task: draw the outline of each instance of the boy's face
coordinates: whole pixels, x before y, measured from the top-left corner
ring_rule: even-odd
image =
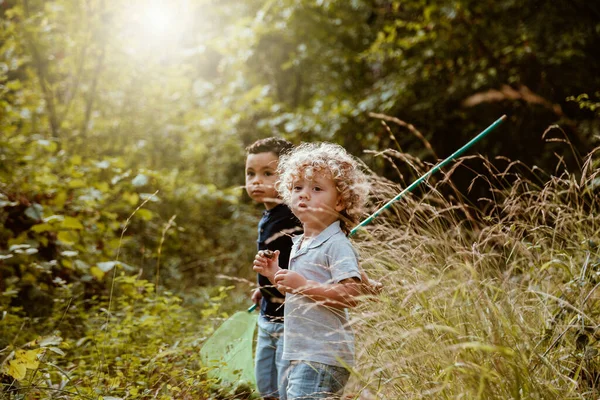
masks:
[[[281,202],[278,199],[278,193],[275,188],[275,184],[278,178],[276,171],[278,164],[279,157],[273,152],[265,152],[256,154],[249,154],[246,159],[245,174],[246,190],[249,196],[256,202],[263,203],[267,209],[271,209]]]
[[[311,180],[304,177],[293,181],[291,197],[291,209],[296,216],[303,224],[305,231],[310,230],[319,231],[328,226],[339,218],[339,214],[344,208],[333,178],[329,175],[316,173]]]

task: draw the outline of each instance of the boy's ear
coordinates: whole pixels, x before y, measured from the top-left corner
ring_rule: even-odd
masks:
[[[344,210],[345,209],[345,205],[341,196],[338,196],[338,198],[336,202],[335,209],[338,213]]]

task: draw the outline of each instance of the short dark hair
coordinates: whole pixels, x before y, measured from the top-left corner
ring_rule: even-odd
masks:
[[[259,139],[252,144],[246,147],[246,154],[256,154],[260,153],[271,152],[275,154],[279,157],[294,148],[294,145],[290,142],[282,138],[272,137],[267,138]]]

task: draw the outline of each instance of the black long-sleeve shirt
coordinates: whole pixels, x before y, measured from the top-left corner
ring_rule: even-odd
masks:
[[[302,233],[302,225],[285,204],[280,204],[269,210],[264,211],[261,219],[258,225],[258,238],[257,240],[258,250],[279,250],[279,266],[284,269],[288,268],[289,261],[292,244],[291,236]],[[261,314],[271,321],[283,321],[283,316],[284,312],[283,303],[285,296],[276,289],[267,278],[262,275],[258,274],[258,282],[262,295],[261,308]]]

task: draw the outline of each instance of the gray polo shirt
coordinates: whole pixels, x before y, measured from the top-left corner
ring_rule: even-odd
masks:
[[[349,323],[348,311],[324,306],[303,295],[287,293],[285,303],[284,334],[284,348],[283,359],[292,360],[312,361],[330,365],[341,366],[354,364],[354,336]],[[349,240],[341,230],[338,220],[323,231],[306,246],[299,250],[303,235],[294,238],[288,269],[299,273],[307,279],[326,284],[334,284],[348,278],[360,278],[357,254]]]

